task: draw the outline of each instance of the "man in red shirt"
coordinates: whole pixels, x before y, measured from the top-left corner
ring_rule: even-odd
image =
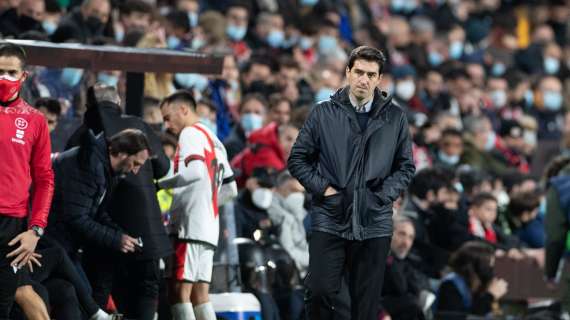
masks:
[[[2,161],[5,165],[0,172],[0,319],[8,319],[10,310],[14,300],[14,294],[19,284],[22,273],[27,271],[24,267],[34,260],[34,251],[46,225],[53,193],[53,174],[50,158],[51,149],[47,122],[40,112],[29,106],[19,95],[20,89],[27,76],[24,70],[26,56],[22,47],[9,43],[0,43],[0,152]],[[25,225],[27,217],[27,229]]]

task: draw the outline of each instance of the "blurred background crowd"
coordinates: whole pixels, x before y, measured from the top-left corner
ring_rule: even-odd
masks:
[[[445,311],[480,315],[506,312],[497,302],[508,293],[508,283],[493,273],[495,259],[532,260],[553,284],[566,244],[570,201],[567,197],[570,166],[570,1],[561,0],[237,0],[0,0],[0,33],[2,38],[192,51],[224,56],[222,75],[215,76],[189,73],[164,74],[146,73],[144,79],[143,119],[161,136],[165,153],[173,159],[178,139],[163,129],[159,101],[179,88],[193,91],[202,122],[215,132],[226,147],[241,190],[237,200],[221,212],[222,241],[217,254],[220,265],[240,267],[221,288],[254,292],[262,304],[264,319],[302,319],[303,281],[309,261],[307,239],[310,235],[310,202],[301,185],[285,171],[289,152],[308,113],[317,101],[325,100],[344,84],[347,55],[356,45],[379,47],[389,58],[380,87],[408,114],[417,171],[409,189],[394,206],[395,226],[381,306],[383,319],[420,319]],[[73,68],[55,69],[29,65],[24,98],[45,114],[51,131],[53,153],[61,152],[88,112],[87,88],[97,82],[115,88],[125,101],[126,74],[112,70],[96,72]],[[164,221],[168,222],[169,194],[167,189],[158,194]]]

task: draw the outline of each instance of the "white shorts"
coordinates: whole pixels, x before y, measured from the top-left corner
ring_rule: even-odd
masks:
[[[212,274],[214,253],[215,247],[204,243],[175,240],[174,244],[175,248],[175,255],[173,269],[173,274],[176,280],[191,282],[205,282],[210,283]]]

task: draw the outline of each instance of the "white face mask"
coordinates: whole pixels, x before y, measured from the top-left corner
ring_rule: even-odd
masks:
[[[266,188],[259,188],[255,190],[254,190],[252,194],[252,201],[255,206],[261,209],[265,210],[269,208],[271,204],[273,195],[271,191],[272,190],[270,190]]]
[[[397,96],[406,101],[410,100],[413,96],[415,92],[415,85],[414,81],[410,80],[406,80],[408,81],[403,81],[396,84],[395,92]]]
[[[491,92],[490,97],[492,101],[495,108],[501,108],[505,106],[507,102],[507,95],[505,91],[501,90],[496,90]]]

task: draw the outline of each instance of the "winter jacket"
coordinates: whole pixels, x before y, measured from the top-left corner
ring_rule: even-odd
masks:
[[[330,233],[349,240],[363,240],[378,237],[392,236],[392,202],[405,190],[415,171],[412,155],[412,144],[405,112],[393,103],[391,99],[386,93],[376,90],[366,129],[362,131],[357,119],[357,114],[349,99],[349,87],[339,89],[329,100],[322,101],[315,106],[301,130],[288,161],[288,167],[292,175],[299,180],[306,190],[314,196],[311,209],[313,230]],[[325,190],[330,186],[339,192],[331,196],[324,197]]]
[[[560,262],[567,253],[566,244],[570,213],[570,166],[566,166],[558,176],[551,178],[549,187],[546,196],[546,213],[544,222],[546,239],[545,242],[545,271],[547,278],[551,279],[556,278]]]
[[[91,131],[83,137],[81,146],[59,154],[53,161],[53,166],[55,174],[55,192],[49,217],[47,233],[61,244],[70,255],[86,245],[116,250],[120,250],[122,232],[117,225],[112,222],[105,209],[105,204],[116,182],[116,177],[113,176],[107,149],[107,144],[103,135],[95,137]]]
[[[153,180],[163,177],[169,170],[170,162],[163,151],[160,139],[142,119],[132,116],[122,115],[118,106],[110,102],[102,102],[96,107],[90,108],[85,116],[84,125],[77,130],[68,143],[68,148],[76,145],[88,128],[98,133],[104,130],[105,136],[109,137],[125,129],[130,128],[138,129],[144,132],[148,139],[153,157],[144,164],[136,175],[129,174],[118,182],[116,189],[109,201],[108,211],[111,218],[131,236],[136,238],[141,237],[143,241],[143,247],[141,251],[134,252],[131,256],[137,259],[154,259],[164,257],[172,253],[172,248],[162,221],[160,209],[156,195],[156,190]]]

